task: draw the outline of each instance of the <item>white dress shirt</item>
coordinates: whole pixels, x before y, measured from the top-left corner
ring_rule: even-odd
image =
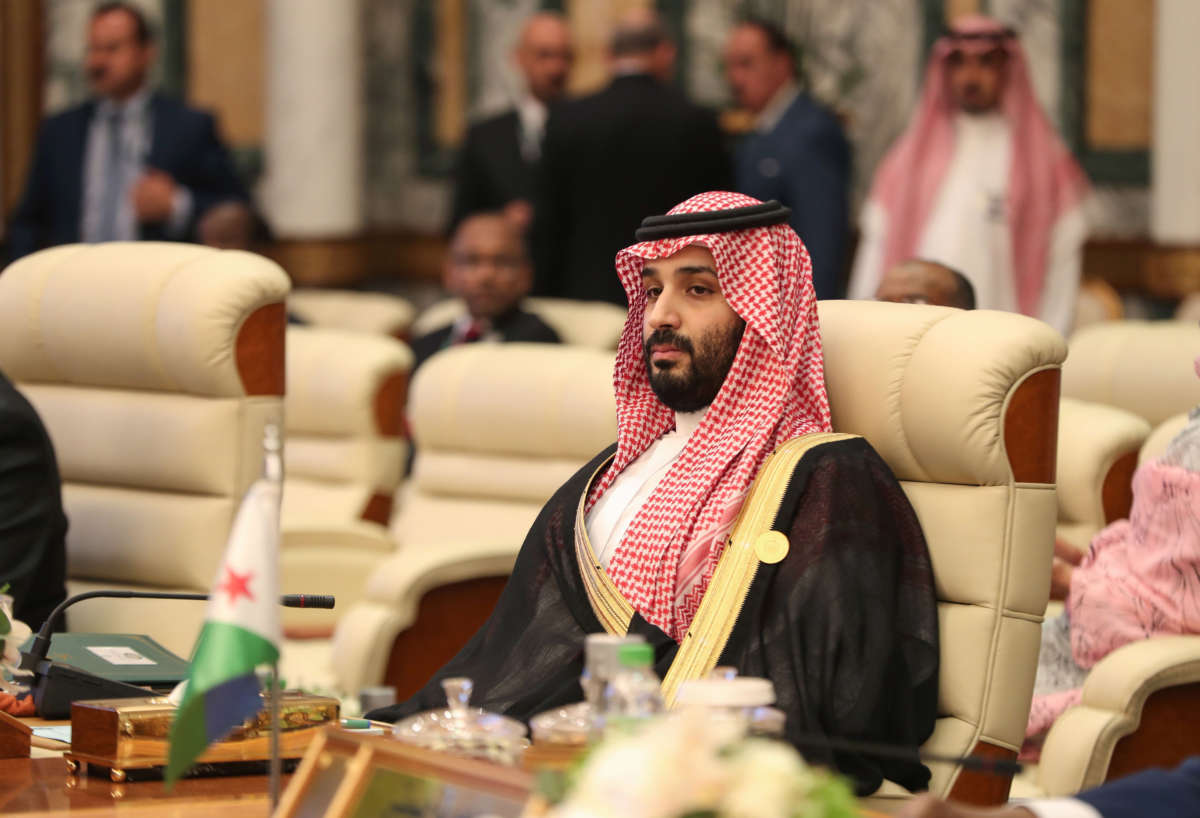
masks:
[[[535,163],[540,157],[540,148],[548,115],[547,107],[532,95],[526,94],[518,101],[516,107],[519,123],[520,148],[522,156],[526,162]]]
[[[688,440],[701,423],[707,411],[707,407],[692,413],[675,413],[675,428],[653,443],[636,459],[626,467],[588,513],[585,522],[591,544],[601,565],[607,568],[629,525],[680,455]]]
[[[769,133],[774,129],[801,92],[799,86],[795,81],[789,81],[779,88],[756,118],[754,128],[759,133]]]

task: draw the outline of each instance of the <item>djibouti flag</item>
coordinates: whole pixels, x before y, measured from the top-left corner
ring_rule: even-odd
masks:
[[[211,591],[205,623],[193,651],[186,689],[171,726],[165,783],[169,790],[206,749],[263,708],[255,667],[276,662],[281,633],[277,565],[281,487],[278,479],[261,478],[250,487],[237,513],[224,557]],[[277,472],[268,465],[268,472]]]

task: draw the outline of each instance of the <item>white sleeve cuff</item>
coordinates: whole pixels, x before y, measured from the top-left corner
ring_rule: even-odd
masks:
[[[1038,818],[1104,818],[1099,812],[1089,804],[1073,798],[1057,798],[1053,799],[1036,799],[1027,801],[1013,802],[1013,805],[1018,805],[1032,812]]]
[[[171,211],[166,224],[166,233],[173,238],[179,238],[186,232],[193,210],[193,197],[191,191],[182,185],[176,185],[172,198]]]

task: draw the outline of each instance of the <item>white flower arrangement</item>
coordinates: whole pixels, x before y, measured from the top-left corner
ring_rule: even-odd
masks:
[[[636,733],[607,738],[590,752],[567,785],[566,797],[549,813],[554,818],[852,818],[859,814],[851,788],[842,779],[822,769],[809,767],[791,745],[776,740],[743,737],[741,726],[729,720],[708,718],[703,711],[689,710],[650,720]]]

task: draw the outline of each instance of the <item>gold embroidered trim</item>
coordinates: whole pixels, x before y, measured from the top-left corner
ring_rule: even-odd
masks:
[[[812,433],[787,441],[769,457],[756,477],[736,521],[730,538],[716,568],[690,627],[662,684],[664,699],[668,707],[673,706],[680,685],[685,681],[703,678],[716,666],[744,604],[760,563],[756,546],[760,536],[771,529],[797,464],[806,453],[820,445],[855,438],[854,434]]]
[[[634,613],[632,605],[623,597],[603,568],[596,556],[587,531],[584,511],[587,498],[597,475],[612,461],[611,457],[599,466],[589,479],[578,503],[575,524],[575,547],[577,560],[590,605],[597,618],[609,634],[626,635]]]
[[[820,445],[852,439],[858,436],[838,433],[812,433],[787,441],[769,457],[755,479],[735,522],[732,533],[690,627],[662,684],[664,699],[668,706],[673,706],[679,687],[684,681],[703,678],[716,666],[744,604],[760,564],[760,538],[771,530],[796,466],[805,454]],[[589,602],[597,618],[609,634],[626,635],[635,610],[621,594],[596,558],[587,532],[584,511],[586,500],[597,474],[610,462],[611,458],[600,465],[589,479],[577,507],[575,526],[576,556]],[[775,553],[767,552],[763,556],[776,557]]]

